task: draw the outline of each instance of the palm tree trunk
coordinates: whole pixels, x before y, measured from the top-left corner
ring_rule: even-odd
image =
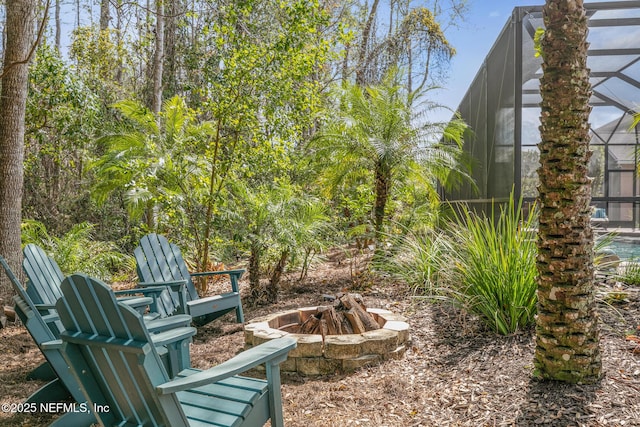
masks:
[[[254,301],[258,301],[261,296],[260,284],[261,250],[260,244],[256,242],[252,242],[251,246],[251,250],[249,260],[249,268],[250,296]]]
[[[282,251],[279,259],[273,270],[267,289],[267,298],[270,303],[275,303],[278,299],[279,286],[281,279],[283,273],[289,258],[289,249]]]
[[[593,234],[590,224],[591,179],[587,176],[589,157],[589,102],[591,91],[586,63],[587,51],[587,20],[582,0],[547,0],[543,13],[546,30],[542,41],[543,75],[540,88],[542,97],[539,190],[540,215],[538,241],[538,309],[535,360],[536,373],[542,378],[578,383],[596,382],[601,376],[601,361],[594,295]]]
[[[374,216],[375,237],[377,242],[379,242],[383,228],[385,216],[386,205],[388,201],[391,182],[391,178],[389,173],[384,166],[379,162],[376,167],[375,174],[375,193]]]

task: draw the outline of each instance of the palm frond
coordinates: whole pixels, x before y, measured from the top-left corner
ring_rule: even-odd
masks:
[[[186,105],[183,99],[178,96],[174,96],[174,97],[164,102],[162,112],[162,116],[164,119],[164,129],[165,137],[168,141],[172,141],[179,135],[183,134],[185,126],[191,119],[188,114]]]
[[[130,100],[125,100],[112,105],[118,110],[127,118],[133,121],[135,125],[140,127],[142,131],[153,134],[158,134],[158,127],[153,113],[146,107],[136,101]]]

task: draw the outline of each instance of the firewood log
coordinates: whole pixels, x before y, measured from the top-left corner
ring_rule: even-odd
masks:
[[[364,325],[367,331],[380,329],[380,326],[373,317],[373,316],[366,311],[361,304],[359,304],[350,294],[346,294],[340,297],[340,303],[346,308],[350,310],[348,311],[354,310],[357,315],[361,321]],[[355,324],[354,329],[355,331]]]
[[[354,333],[358,334],[361,333],[366,332],[366,328],[355,310],[352,309],[344,313],[346,317],[349,321],[352,327]]]

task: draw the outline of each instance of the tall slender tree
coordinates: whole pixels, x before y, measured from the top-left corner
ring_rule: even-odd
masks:
[[[2,72],[0,100],[0,252],[14,269],[18,272],[21,244],[20,237],[23,178],[24,141],[25,125],[25,112],[28,84],[28,70],[30,57],[34,49],[37,2],[30,0],[14,0],[6,2],[6,26],[7,32],[6,49],[4,53],[4,64]],[[4,275],[0,279],[0,297],[7,297],[11,288]],[[5,299],[2,303],[8,303]]]
[[[345,19],[343,24],[356,27],[358,34],[354,40],[345,39],[341,70],[343,80],[349,73],[349,68],[353,67],[356,84],[363,86],[377,84],[381,82],[385,74],[392,68],[401,67],[407,69],[406,84],[409,93],[420,92],[423,88],[440,84],[449,69],[447,64],[455,53],[455,49],[450,45],[444,34],[444,30],[449,26],[455,26],[462,21],[467,9],[467,0],[433,0],[415,3],[407,0],[394,0],[383,8],[378,0],[356,2],[362,10],[359,24],[354,24]]]
[[[109,22],[111,18],[110,11],[109,0],[101,0],[100,7],[100,30],[103,31],[107,30],[109,27]]]
[[[587,64],[587,18],[582,0],[547,0],[542,12],[546,29],[540,45],[543,59],[543,76],[540,81],[541,103],[541,131],[539,180],[539,202],[540,210],[538,244],[538,312],[536,334],[535,366],[537,375],[542,378],[578,383],[596,382],[601,377],[601,360],[598,329],[594,295],[593,234],[590,224],[591,181],[587,174],[590,156],[589,143],[589,122],[591,89]]]
[[[155,40],[155,46],[152,63],[151,72],[151,77],[152,91],[150,95],[150,107],[153,113],[158,115],[162,107],[163,72],[165,40],[165,33],[164,0],[156,0],[156,17]]]
[[[54,15],[55,29],[55,47],[58,53],[61,51],[61,28],[62,26],[60,17],[61,7],[61,0],[56,0],[55,3]]]

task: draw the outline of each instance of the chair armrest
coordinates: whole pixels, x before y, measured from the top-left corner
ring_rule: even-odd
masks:
[[[142,294],[148,299],[150,294],[151,301],[145,302],[143,298],[137,298],[137,301],[129,302],[125,299],[124,302],[134,308],[139,307],[148,306],[152,312],[157,312],[157,301],[162,292],[166,291],[166,287],[157,286],[155,287],[147,287],[141,288],[139,287],[130,289],[113,291],[117,297],[129,295],[134,296],[138,294]]]
[[[178,292],[186,286],[186,280],[179,280],[160,282],[138,282],[138,286],[143,288],[154,287],[164,286],[169,287],[174,291]]]
[[[58,350],[62,348],[62,342],[61,338],[56,340],[48,341],[41,344],[40,343],[40,348],[43,350]]]
[[[196,334],[197,330],[192,327],[182,327],[150,335],[151,341],[155,346],[163,346],[174,342],[181,341],[185,339],[190,338]]]
[[[41,317],[44,322],[48,324],[51,323],[56,322],[60,320],[58,313],[57,312],[53,312],[46,314],[41,314]]]
[[[148,294],[157,295],[166,290],[166,288],[161,286],[151,286],[147,287],[135,288],[130,289],[113,291],[116,296],[123,295],[128,295],[141,294],[146,295]]]
[[[199,272],[191,273],[189,274],[193,277],[205,276],[210,275],[225,275],[236,276],[239,280],[246,271],[245,269],[235,269],[233,270],[223,270],[204,272]]]
[[[222,270],[216,271],[202,272],[190,273],[191,277],[197,277],[217,275],[229,275],[230,280],[232,289],[235,292],[239,292],[239,281],[246,270],[244,269],[237,269],[233,270]]]
[[[297,346],[297,341],[291,337],[283,337],[262,344],[245,351],[239,354],[233,358],[221,364],[204,371],[199,372],[185,377],[172,380],[156,387],[157,393],[161,395],[174,393],[198,387],[216,382],[248,370],[262,364],[278,364],[283,362],[287,357],[289,352]]]
[[[34,307],[39,310],[54,310],[56,309],[56,305],[54,304],[45,304],[37,303],[39,304],[34,304]]]
[[[157,334],[157,333],[184,327],[189,327],[192,321],[192,316],[185,314],[177,314],[166,317],[162,317],[147,321],[145,321],[145,325],[151,334]]]

